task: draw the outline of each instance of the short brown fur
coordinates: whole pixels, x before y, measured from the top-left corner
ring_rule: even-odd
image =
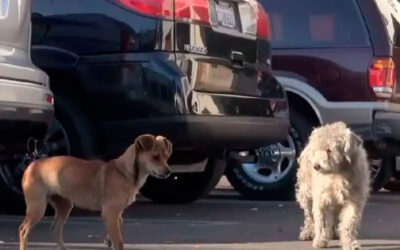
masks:
[[[163,136],[143,135],[138,137],[132,145],[118,158],[108,162],[94,161],[88,161],[72,157],[63,156],[53,157],[36,161],[30,164],[24,174],[22,184],[27,207],[26,216],[19,229],[20,245],[20,250],[27,250],[27,238],[30,231],[43,216],[48,202],[55,210],[55,216],[52,226],[55,232],[59,249],[66,249],[62,236],[63,226],[69,215],[74,205],[78,207],[94,211],[100,211],[108,232],[110,241],[115,250],[123,250],[123,241],[121,232],[122,226],[122,214],[125,208],[134,202],[137,194],[149,175],[161,178],[169,177],[170,171],[167,162],[172,153],[172,144]]]

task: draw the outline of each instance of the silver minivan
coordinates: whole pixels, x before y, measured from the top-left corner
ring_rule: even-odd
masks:
[[[31,141],[44,139],[52,122],[54,112],[53,105],[53,95],[49,87],[49,80],[47,75],[33,64],[30,57],[31,27],[31,8],[32,0],[0,0],[0,172],[1,194],[4,198],[5,192],[18,189],[21,171],[18,167],[24,159]]]

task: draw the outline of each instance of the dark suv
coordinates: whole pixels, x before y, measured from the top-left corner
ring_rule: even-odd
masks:
[[[59,141],[54,143],[53,152],[88,157],[110,158],[120,154],[141,133],[163,134],[173,141],[175,152],[171,162],[175,174],[165,181],[151,179],[142,190],[143,194],[158,202],[188,202],[197,198],[216,184],[224,169],[218,161],[226,150],[258,146],[279,141],[286,138],[289,126],[286,94],[276,79],[271,75],[269,30],[267,15],[261,6],[252,0],[168,0],[152,1],[134,0],[42,0],[34,2],[33,15],[33,37],[32,60],[50,76],[52,89],[55,95],[56,124],[51,135],[58,135]]]
[[[256,153],[261,152],[259,160],[251,165],[247,164],[232,163],[227,173],[231,182],[243,195],[253,198],[291,198],[293,194],[293,186],[296,169],[295,156],[304,144],[313,126],[336,121],[345,121],[364,138],[372,163],[372,172],[374,179],[374,189],[380,189],[390,175],[390,165],[394,156],[399,154],[400,126],[400,82],[398,77],[400,69],[400,2],[393,0],[283,0],[278,1],[268,0],[259,0],[270,16],[273,53],[272,66],[275,73],[287,92],[289,101],[291,126],[289,139],[281,143],[257,150]]]

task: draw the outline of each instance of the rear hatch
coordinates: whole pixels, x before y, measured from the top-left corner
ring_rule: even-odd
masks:
[[[121,4],[140,14],[161,19],[157,37],[161,38],[164,50],[176,52],[176,62],[188,79],[192,90],[212,93],[227,94],[273,98],[285,98],[282,89],[277,88],[278,82],[272,77],[269,63],[271,54],[270,45],[270,32],[268,15],[260,4],[255,0],[116,0]],[[172,24],[174,28],[174,34],[172,39],[169,31]]]
[[[175,51],[178,52],[177,57],[178,62],[186,72],[195,91],[205,92],[234,94],[250,96],[262,96],[263,92],[259,85],[260,77],[267,79],[271,77],[268,63],[270,58],[269,29],[269,23],[267,15],[264,10],[256,1],[248,0],[175,0],[175,14],[176,40]]]
[[[0,78],[42,84],[47,83],[47,75],[34,67],[30,59],[30,48],[31,10],[31,1],[0,0]]]

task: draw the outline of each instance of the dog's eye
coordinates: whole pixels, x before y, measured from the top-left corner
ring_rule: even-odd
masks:
[[[327,154],[330,154],[331,152],[331,150],[329,149],[327,149]]]

